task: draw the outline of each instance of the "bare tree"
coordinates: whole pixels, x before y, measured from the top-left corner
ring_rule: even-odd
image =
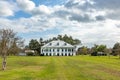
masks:
[[[2,59],[2,70],[5,70],[6,68],[6,60],[8,53],[8,52],[11,48],[12,46],[16,44],[19,39],[18,40],[18,36],[17,38],[15,31],[14,33],[13,30],[9,29],[1,29],[0,32],[0,49],[1,53],[0,51],[3,61]]]

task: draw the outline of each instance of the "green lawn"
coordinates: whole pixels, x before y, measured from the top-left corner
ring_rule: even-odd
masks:
[[[120,80],[120,59],[117,58],[119,57],[113,57],[113,55],[110,59],[107,57],[102,57],[84,56],[75,56],[63,57],[59,56],[49,57],[39,57],[41,56],[35,57],[37,56],[29,57],[11,56],[7,58],[7,70],[4,71],[0,70],[0,80]],[[1,58],[0,60],[0,65],[1,63]]]

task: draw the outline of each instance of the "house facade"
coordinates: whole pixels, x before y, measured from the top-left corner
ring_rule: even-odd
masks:
[[[54,40],[56,41],[52,41],[48,43],[41,47],[41,54],[45,56],[75,56],[76,55],[75,51],[76,53],[75,49],[76,48],[72,45],[60,40]]]

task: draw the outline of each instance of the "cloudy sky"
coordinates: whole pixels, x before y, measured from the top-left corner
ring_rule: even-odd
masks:
[[[89,46],[93,46],[95,44],[105,44],[109,47],[112,47],[116,42],[120,42],[120,4],[119,6],[120,0],[0,0],[0,27],[1,29],[5,28],[10,28],[17,32],[19,36],[25,39],[25,44],[28,44],[29,40],[32,39],[38,39],[41,37],[45,39],[56,36],[59,34],[63,35],[65,34],[73,36],[73,38],[77,38],[81,40],[83,45]]]

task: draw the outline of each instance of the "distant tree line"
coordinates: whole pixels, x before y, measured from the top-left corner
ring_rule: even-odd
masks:
[[[108,56],[106,55],[111,56],[109,55],[117,56],[118,55],[120,59],[120,42],[119,44],[118,42],[114,44],[113,48],[107,48],[107,46],[102,44],[100,45],[95,44],[92,48],[88,48],[87,46],[83,46],[79,48],[78,47],[77,54],[78,55],[86,55],[99,56],[101,55]]]
[[[94,44],[94,46],[90,48],[85,47],[85,46],[78,48],[77,54],[80,55],[87,55],[88,54],[93,56],[106,55],[108,54],[106,53],[111,53],[111,49],[109,49],[106,47],[107,46],[102,44],[100,45]]]

